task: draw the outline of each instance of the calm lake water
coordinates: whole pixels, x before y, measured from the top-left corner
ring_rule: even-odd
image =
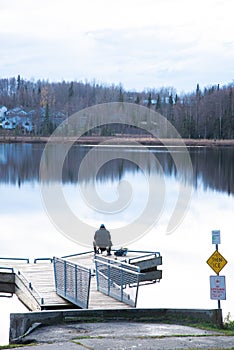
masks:
[[[77,226],[77,240],[64,232],[51,214],[43,197],[39,173],[42,154],[44,146],[40,144],[0,144],[0,187],[1,257],[24,257],[31,258],[61,256],[91,249],[94,229],[104,222],[113,234],[112,238],[115,249],[125,245],[130,249],[160,251],[163,258],[163,278],[160,283],[139,288],[138,307],[173,308],[217,308],[217,301],[210,300],[209,275],[216,275],[206,262],[215,249],[211,239],[211,230],[221,230],[221,243],[218,249],[228,262],[219,275],[226,275],[226,289],[227,299],[221,302],[224,316],[229,312],[234,320],[234,257],[233,253],[234,239],[233,223],[234,219],[234,148],[207,148],[203,147],[189,148],[193,174],[189,173],[186,165],[178,169],[174,163],[173,155],[181,149],[165,149],[158,147],[150,148],[150,154],[156,158],[156,167],[147,156],[149,150],[135,147],[123,148],[95,147],[96,151],[89,161],[85,161],[93,148],[85,146],[72,146],[64,161],[61,177],[55,171],[46,186],[50,187],[59,183],[66,204],[74,215],[87,226],[89,231],[85,238]],[[15,299],[0,298],[0,344],[6,344],[8,340],[9,312],[21,311],[25,308]],[[189,205],[182,199],[178,216],[184,217],[171,234],[167,234],[167,227],[181,191],[181,182],[187,194],[192,188]],[[135,230],[132,235],[126,235],[125,241],[114,233],[124,229],[128,225]],[[53,161],[59,161],[59,146],[54,146]],[[153,190],[155,206],[146,207]],[[133,224],[136,218],[140,218],[137,230]],[[52,200],[56,211],[56,195]],[[121,184],[129,183],[127,187],[117,187]],[[144,214],[145,207],[149,211],[148,216]],[[112,208],[112,203],[117,203],[113,210],[107,208]],[[89,199],[94,199],[95,203],[88,203]],[[81,167],[83,171],[78,175]],[[100,207],[98,197],[101,198]]]

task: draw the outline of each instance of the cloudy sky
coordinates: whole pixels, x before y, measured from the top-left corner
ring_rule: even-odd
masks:
[[[233,16],[234,4],[233,0],[117,0],[42,0],[38,1],[28,0],[0,0],[0,77],[10,77],[20,75],[25,78],[32,79],[38,79],[47,78],[51,81],[72,80],[94,80],[99,83],[114,84],[122,83],[124,88],[137,90],[173,86],[179,92],[188,92],[195,89],[198,82],[201,87],[217,84],[224,85],[234,81],[234,23]]]

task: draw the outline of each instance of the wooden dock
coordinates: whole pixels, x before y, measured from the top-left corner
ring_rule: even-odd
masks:
[[[52,260],[37,259],[34,263],[20,262],[13,260],[0,261],[0,265],[10,268],[13,268],[15,279],[15,292],[21,302],[31,311],[49,310],[70,309],[80,308],[57,294],[55,285],[54,270]],[[65,258],[67,261],[87,267],[91,270],[91,276],[88,307],[90,309],[122,309],[131,308],[131,306],[115,299],[98,291],[95,272],[94,255],[93,253],[76,255]],[[110,258],[116,261],[117,259],[114,255]],[[2,277],[2,271],[0,274]]]
[[[45,262],[29,263],[17,263],[17,261],[5,262],[1,265],[14,268],[15,277],[16,293],[21,302],[31,311],[43,310],[72,309],[77,308],[76,306],[58,295],[55,289],[53,265],[49,260]],[[90,309],[130,308],[130,306],[119,301],[96,290],[96,281],[95,274],[92,274],[90,287],[89,308]],[[94,271],[93,254],[89,254],[76,258],[70,258],[71,261],[90,268]]]

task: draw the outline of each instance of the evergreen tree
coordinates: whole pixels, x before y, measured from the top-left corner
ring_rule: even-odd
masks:
[[[119,91],[118,102],[124,102],[124,97],[122,88],[120,85]]]
[[[173,104],[173,99],[172,94],[170,94],[169,99],[169,104],[172,108]]]
[[[147,107],[150,108],[152,104],[152,98],[151,93],[149,93],[148,98]]]
[[[155,105],[155,110],[158,110],[156,111],[160,110],[161,106],[161,99],[159,93],[157,96],[156,107]]]
[[[140,99],[138,95],[135,101],[136,104],[140,104]]]
[[[199,99],[201,95],[201,93],[200,88],[198,83],[197,82],[196,91],[196,95]]]
[[[49,104],[50,103],[46,102],[45,110],[44,123],[44,127],[43,127],[45,135],[50,135],[53,131],[53,125],[51,121],[50,120],[50,111]]]
[[[69,99],[73,97],[74,95],[74,86],[73,82],[71,82],[69,88],[68,95]]]
[[[169,116],[168,116],[170,121],[174,124],[174,118],[173,103],[173,98],[171,93],[169,96]]]
[[[17,89],[19,92],[21,85],[21,78],[19,74],[17,77]]]

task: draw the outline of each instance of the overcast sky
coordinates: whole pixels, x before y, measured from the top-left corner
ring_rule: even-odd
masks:
[[[25,78],[43,79],[47,77],[50,81],[73,80],[94,80],[99,83],[114,84],[122,83],[124,88],[138,91],[143,89],[165,87],[174,87],[178,93],[195,90],[197,82],[202,87],[215,84],[226,85],[234,80],[234,0],[229,0],[107,0],[0,0],[0,77],[10,77],[20,75]]]

